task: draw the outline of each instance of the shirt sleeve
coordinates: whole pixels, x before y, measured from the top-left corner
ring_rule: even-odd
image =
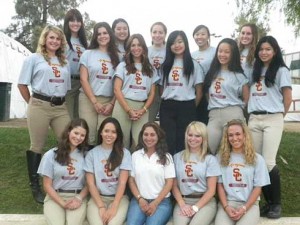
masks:
[[[130,170],[128,171],[132,170],[132,164],[130,152],[126,149],[124,149],[124,153],[122,161],[120,167],[120,169],[125,170]]]
[[[254,180],[253,185],[256,187],[261,187],[270,184],[270,180],[269,175],[265,161],[261,155],[257,154],[256,155],[256,161],[254,175]]]
[[[92,173],[96,172],[94,171],[93,158],[94,158],[93,155],[93,150],[90,150],[86,156],[85,159],[84,166],[84,170],[87,172]]]
[[[33,75],[35,58],[35,54],[33,54],[25,59],[22,66],[19,77],[18,84],[29,85],[31,84],[32,77]]]
[[[219,164],[216,157],[212,155],[209,155],[205,157],[208,157],[207,162],[207,166],[206,177],[219,176],[221,175],[220,165]]]
[[[169,154],[167,154],[167,160],[168,158],[166,165],[164,167],[165,179],[171,178],[175,178],[176,177],[175,170],[174,162],[171,155]]]
[[[54,175],[54,169],[55,155],[56,155],[54,151],[57,149],[55,148],[56,149],[51,149],[45,153],[41,161],[38,169],[38,173],[42,176],[46,176],[52,179],[53,179]]]
[[[84,51],[80,58],[79,64],[82,65],[84,65],[87,69],[88,67],[88,56],[90,52],[90,50],[85,50],[87,51]]]

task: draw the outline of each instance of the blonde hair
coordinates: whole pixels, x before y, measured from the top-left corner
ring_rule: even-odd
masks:
[[[208,146],[207,129],[205,124],[201,122],[196,121],[192,121],[187,127],[185,133],[185,150],[184,150],[182,155],[184,162],[188,162],[190,158],[190,148],[188,144],[188,134],[191,130],[192,131],[202,136],[202,143],[200,147],[200,151],[198,155],[199,159],[199,160],[203,161],[208,153]]]
[[[58,35],[58,36],[61,40],[61,45],[59,49],[55,52],[56,57],[57,56],[59,63],[60,61],[61,66],[63,66],[67,64],[66,55],[65,57],[66,44],[67,44],[65,36],[62,30],[59,28],[55,26],[49,25],[47,25],[43,30],[41,34],[39,39],[37,48],[36,52],[41,54],[48,63],[49,65],[50,63],[50,58],[47,51],[46,46],[46,39],[48,35],[51,31]]]
[[[254,146],[253,145],[252,137],[249,129],[245,122],[241,120],[234,119],[234,120],[229,121],[226,125],[223,130],[223,134],[221,144],[219,149],[221,161],[221,165],[224,166],[228,166],[229,164],[230,156],[232,149],[232,148],[228,140],[228,129],[230,126],[237,125],[241,127],[243,131],[245,137],[244,146],[244,151],[246,164],[253,165],[255,164],[256,155]]]

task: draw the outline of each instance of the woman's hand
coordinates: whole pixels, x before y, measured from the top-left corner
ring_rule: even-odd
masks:
[[[115,216],[117,212],[117,207],[112,204],[106,211],[106,212],[103,218],[103,223],[108,224]]]
[[[245,208],[241,207],[240,206],[237,210],[236,208],[236,212],[235,215],[232,219],[236,221],[238,221],[246,212]]]
[[[128,113],[130,120],[136,121],[137,120],[141,117],[140,116],[137,111],[138,110],[133,109],[130,109]]]
[[[103,222],[105,220],[106,216],[105,216],[107,209],[105,207],[101,207],[100,209],[99,207],[99,215]],[[104,224],[106,224],[105,222]]]
[[[81,205],[82,203],[83,202],[78,199],[74,197],[74,198],[67,201],[65,206],[66,206],[67,209],[72,210],[78,209]]]
[[[113,109],[114,105],[110,103],[105,103],[107,104],[104,104],[102,108],[102,112],[101,114],[105,116],[108,116],[112,114]]]
[[[192,217],[195,213],[196,212],[192,209],[191,205],[185,204],[181,206],[180,207],[180,215],[188,217]]]
[[[156,211],[157,207],[157,205],[155,201],[151,201],[153,202],[149,203],[148,207],[148,211],[147,209],[146,213],[148,216],[152,216]]]
[[[228,205],[224,210],[225,210],[225,211],[231,219],[236,220],[234,219],[236,216],[236,209]]]
[[[145,199],[141,198],[138,200],[138,203],[142,211],[146,214],[148,213],[146,213],[149,208],[149,204],[148,203]]]

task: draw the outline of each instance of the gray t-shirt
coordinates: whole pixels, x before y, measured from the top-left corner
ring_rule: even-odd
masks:
[[[59,62],[57,57],[50,57],[50,66],[41,54],[35,53],[25,59],[19,77],[18,84],[31,85],[33,92],[47,96],[51,96],[62,97],[66,95],[67,91],[71,89],[71,85],[70,70],[69,63],[63,66],[61,66]]]
[[[68,44],[67,47],[66,56],[70,64],[71,74],[74,75],[79,76],[79,68],[80,66],[79,61],[81,56],[85,50],[84,46],[80,43],[79,38],[71,37],[71,39],[70,39],[73,49],[72,51],[69,46]]]
[[[188,162],[184,162],[183,157],[183,151],[182,151],[174,155],[174,161],[178,186],[182,195],[188,195],[194,193],[205,193],[207,190],[207,178],[215,176],[217,177],[221,175],[220,167],[218,162],[215,156],[211,155],[207,155],[203,161],[200,161],[196,153],[190,153],[190,158]]]
[[[252,83],[250,90],[250,95],[248,105],[248,112],[250,113],[254,111],[266,111],[274,113],[284,112],[284,108],[282,90],[283,87],[291,87],[291,76],[288,69],[285,67],[280,67],[276,75],[275,82],[272,87],[267,87],[265,84],[265,73],[267,68],[264,68],[259,82],[257,83]]]
[[[198,51],[200,50],[195,51],[191,54],[193,59],[194,59],[201,65],[203,69],[204,75],[205,76],[209,69],[212,61],[215,55],[216,49],[215,47],[211,47],[210,45],[210,47],[206,49],[203,51]]]
[[[93,173],[95,177],[95,180],[97,188],[103,195],[112,195],[116,194],[117,189],[120,170],[132,170],[131,156],[128,150],[124,148],[124,153],[122,161],[120,165],[113,171],[109,171],[106,165],[107,161],[112,150],[108,150],[104,149],[100,144],[88,152],[87,157],[86,155],[85,161],[84,170],[89,173]]]
[[[55,160],[56,156],[55,150],[58,148],[53,148],[46,152],[43,157],[40,164],[38,169],[38,173],[42,176],[46,176],[52,179],[53,183],[53,187],[55,190],[60,189],[67,190],[71,190],[82,189],[85,184],[85,171],[83,170],[84,162],[84,157],[82,153],[77,149],[76,149],[70,153],[71,162],[66,165],[61,165]]]

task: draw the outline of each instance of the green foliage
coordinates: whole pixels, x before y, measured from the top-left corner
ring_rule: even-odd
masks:
[[[10,24],[8,28],[6,28],[4,32],[18,41],[28,48],[31,52],[35,52],[39,36],[41,31],[46,24],[51,24],[59,26],[61,24],[65,14],[69,9],[73,8],[77,8],[82,3],[87,0],[25,0],[16,0],[15,7],[17,15],[12,18],[14,22]]]
[[[35,203],[30,192],[27,172],[25,151],[29,146],[29,135],[26,128],[0,128],[0,135],[1,139],[0,146],[0,181],[0,214],[42,214],[42,205]],[[282,184],[282,194],[283,216],[300,216],[300,150],[300,144],[299,133],[284,132],[281,143],[277,161],[280,169]],[[53,132],[50,132],[45,150],[48,150],[56,145],[56,141]]]
[[[268,20],[270,18],[271,14],[269,13],[271,9],[281,11],[283,10],[286,20],[286,22],[294,27],[295,36],[298,36],[300,33],[300,1],[298,0],[236,0],[237,7],[240,8],[244,7],[248,9],[252,12],[253,10],[259,12],[264,18]]]

